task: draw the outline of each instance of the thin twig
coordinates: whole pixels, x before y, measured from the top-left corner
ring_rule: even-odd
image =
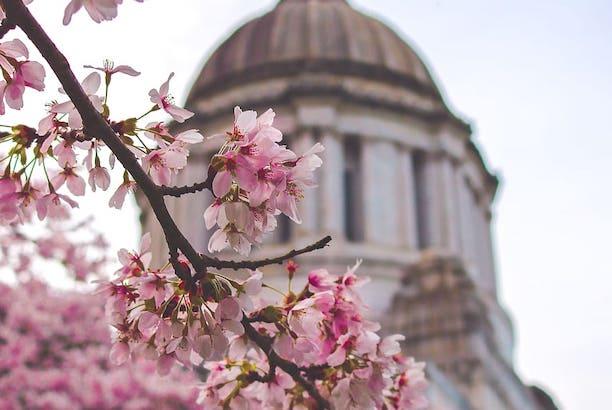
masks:
[[[279,257],[250,261],[231,261],[221,260],[203,255],[204,263],[208,266],[219,269],[231,269],[235,270],[244,269],[249,269],[254,270],[264,266],[277,264],[281,264],[287,260],[303,254],[312,252],[326,247],[332,239],[331,236],[326,236],[320,240],[301,249],[295,250],[295,249]]]
[[[212,181],[215,175],[210,173],[205,181],[188,186],[187,185],[183,186],[175,187],[161,186],[159,189],[161,194],[165,196],[180,197],[186,194],[196,193],[207,189],[212,191]]]

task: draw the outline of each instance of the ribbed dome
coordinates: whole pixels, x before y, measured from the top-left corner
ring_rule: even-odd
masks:
[[[194,99],[223,87],[283,75],[317,72],[363,76],[408,87],[421,94],[438,96],[439,92],[422,61],[408,45],[391,29],[379,21],[356,11],[344,0],[282,0],[272,11],[245,24],[230,36],[211,56],[194,85],[188,100],[188,104]]]

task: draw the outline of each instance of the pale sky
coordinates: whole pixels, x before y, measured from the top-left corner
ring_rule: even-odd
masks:
[[[612,103],[612,4],[605,0],[542,1],[451,0],[353,0],[353,6],[384,19],[421,53],[458,114],[474,123],[477,141],[493,170],[499,172],[503,182],[495,206],[496,247],[502,301],[514,318],[517,340],[515,365],[526,382],[545,385],[566,409],[600,409],[605,405],[612,381],[612,311],[609,296],[612,278],[608,249],[612,220],[609,215],[612,203],[608,180],[612,166],[612,141],[609,129]],[[80,77],[85,76],[81,65],[98,63],[108,57],[120,64],[130,64],[144,73],[136,79],[117,79],[122,93],[111,94],[111,108],[132,115],[149,106],[147,91],[160,85],[171,71],[177,72],[170,89],[181,102],[205,57],[239,24],[273,6],[274,0],[190,0],[125,2],[116,21],[96,26],[79,13],[68,28],[61,26],[62,11],[55,2],[37,1],[30,7],[69,58]],[[83,213],[96,213],[114,248],[133,245],[138,235],[137,214],[133,203],[121,212],[107,209],[108,192],[82,202]],[[43,110],[30,109],[4,117],[3,122],[38,120]],[[35,106],[45,101],[29,91],[25,99]],[[57,84],[50,73],[49,90],[55,89]]]

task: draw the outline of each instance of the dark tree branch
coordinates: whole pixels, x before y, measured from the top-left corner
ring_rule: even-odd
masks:
[[[251,324],[245,316],[242,321],[247,336],[267,355],[270,366],[276,366],[284,371],[288,374],[306,390],[309,394],[317,403],[317,410],[331,409],[329,403],[320,393],[314,384],[304,378],[299,367],[295,364],[282,358],[276,353],[272,347],[272,340],[268,337],[259,333]]]
[[[11,20],[7,18],[5,18],[0,25],[0,39],[1,39],[10,31],[15,28],[16,28],[16,24]]]
[[[186,194],[196,193],[207,189],[210,190],[212,189],[212,181],[208,179],[205,181],[188,186],[181,186],[175,187],[161,186],[160,191],[163,195],[167,196],[180,197]]]
[[[227,261],[209,257],[203,255],[205,262],[208,266],[220,269],[231,269],[235,270],[244,269],[249,269],[254,270],[264,266],[277,264],[281,264],[286,261],[300,255],[321,249],[327,246],[332,239],[331,236],[326,236],[317,242],[298,250],[292,250],[284,255],[277,257],[251,261]]]

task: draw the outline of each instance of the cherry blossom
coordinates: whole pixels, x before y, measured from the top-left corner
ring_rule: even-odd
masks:
[[[69,191],[74,195],[79,196],[83,196],[85,193],[85,182],[81,176],[79,176],[74,167],[67,165],[56,176],[51,179],[51,183],[56,190],[59,189],[65,182]]]
[[[127,181],[120,185],[112,196],[109,201],[109,206],[118,209],[122,209],[125,199],[126,195],[131,192],[136,188],[136,183],[132,181]]]
[[[40,63],[32,61],[26,61],[17,65],[13,78],[7,85],[5,89],[5,96],[6,102],[12,109],[21,109],[23,106],[23,99],[22,97],[26,87],[29,87],[39,91],[44,91],[44,83],[45,71],[43,67]]]
[[[121,65],[115,66],[113,61],[109,60],[104,60],[103,67],[97,67],[89,65],[85,65],[84,67],[100,71],[105,74],[105,80],[108,85],[111,80],[112,75],[118,73],[122,73],[131,76],[139,76],[141,73],[128,65]]]
[[[64,13],[63,24],[68,25],[71,21],[72,16],[82,8],[85,8],[91,19],[97,23],[114,19],[117,15],[118,10],[117,9],[122,2],[122,0],[71,0],[66,7]],[[135,0],[141,2],[144,0]]]
[[[195,114],[175,105],[173,99],[169,94],[169,83],[175,73],[171,73],[169,76],[167,81],[162,84],[159,90],[153,89],[149,91],[150,100],[156,105],[157,109],[161,109],[168,113],[174,120],[181,123]]]
[[[92,104],[97,111],[102,111],[103,98],[95,94],[98,90],[101,83],[101,79],[99,73],[91,73],[82,81],[81,85],[84,91],[88,96]],[[83,126],[81,117],[72,101],[69,100],[65,102],[56,104],[54,104],[51,108],[50,112],[60,114],[68,114],[68,125],[72,128],[80,128]],[[65,94],[65,90],[59,89],[60,93]]]
[[[96,191],[97,187],[101,188],[103,191],[107,190],[109,186],[111,181],[109,171],[104,167],[100,166],[96,166],[89,170],[89,177],[88,182],[90,186],[92,191]]]
[[[67,205],[71,208],[78,207],[78,204],[69,197],[65,195],[52,192],[47,194],[38,200],[36,204],[36,209],[39,220],[43,220],[48,215],[57,218],[66,218],[68,215]]]
[[[0,67],[10,76],[14,76],[16,68],[8,59],[16,60],[22,58],[28,59],[29,53],[27,47],[22,41],[18,39],[12,40],[0,43]]]

